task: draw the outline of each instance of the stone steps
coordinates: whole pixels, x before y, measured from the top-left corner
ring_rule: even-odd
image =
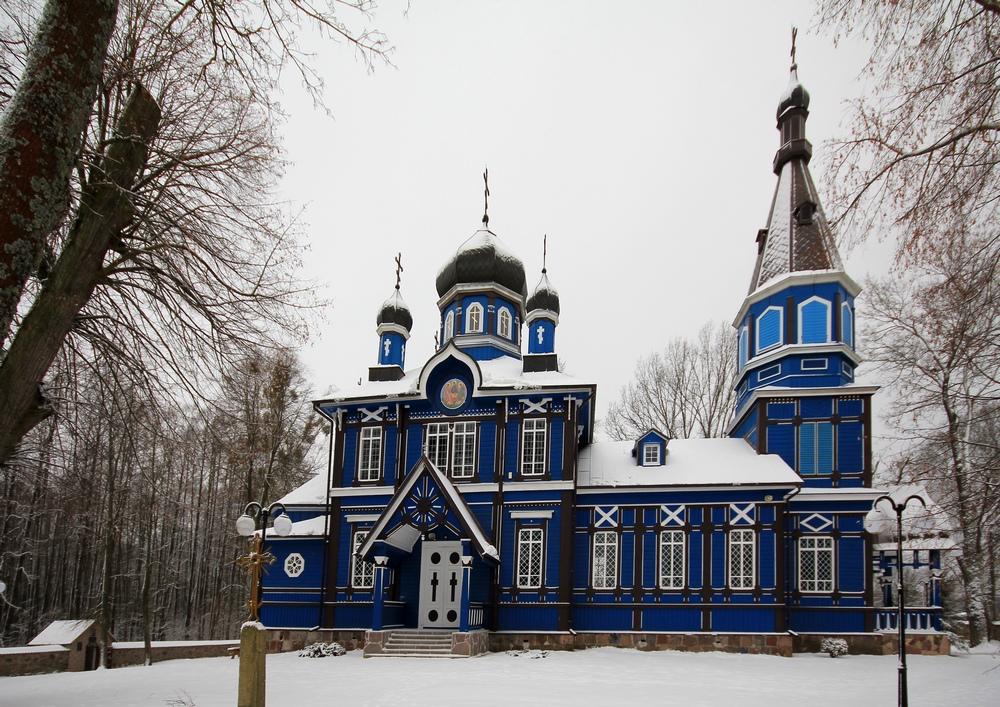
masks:
[[[381,653],[371,657],[418,657],[441,658],[464,657],[452,655],[452,632],[414,629],[393,630]]]

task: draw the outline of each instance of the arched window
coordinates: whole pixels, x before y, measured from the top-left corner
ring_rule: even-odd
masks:
[[[812,297],[799,305],[798,314],[799,342],[804,344],[823,343],[829,342],[830,322],[831,307],[829,301],[816,297]]]
[[[769,307],[758,319],[756,324],[757,352],[761,352],[767,349],[781,345],[783,342],[782,321],[782,307]]]
[[[455,321],[454,312],[449,311],[445,318],[443,342],[442,343],[446,342],[454,337],[454,325]]]
[[[498,325],[498,332],[499,336],[507,339],[511,339],[511,316],[509,310],[506,308],[501,308],[499,312]]]
[[[841,306],[841,324],[842,332],[841,339],[844,343],[853,348],[853,311],[848,303],[844,302]]]
[[[473,303],[468,308],[466,316],[466,333],[481,333],[483,324],[483,307],[478,303]]]
[[[745,367],[748,360],[748,334],[745,326],[740,328],[739,339],[739,367],[741,370]]]

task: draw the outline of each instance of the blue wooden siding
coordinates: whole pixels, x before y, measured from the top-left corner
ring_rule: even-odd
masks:
[[[518,453],[520,442],[520,428],[518,420],[509,420],[507,424],[505,450],[505,473],[507,480],[520,473]]]
[[[777,345],[781,342],[782,308],[774,308],[767,311],[760,317],[757,323],[757,349],[761,351]]]
[[[796,405],[794,401],[773,401],[767,403],[767,416],[769,420],[793,420],[796,414]]]
[[[347,488],[353,484],[355,477],[357,462],[357,442],[358,428],[350,428],[345,430],[344,434],[343,479],[342,485]]]
[[[560,418],[553,418],[549,426],[551,436],[549,450],[550,457],[549,466],[550,473],[553,480],[561,480],[563,476],[563,448],[564,440],[563,436],[564,428],[564,421]]]
[[[796,468],[795,444],[795,426],[791,424],[779,424],[775,425],[769,425],[767,431],[767,453],[778,454],[792,469]]]
[[[411,424],[407,430],[405,474],[409,472],[421,457],[423,449],[423,424]]]
[[[799,401],[801,417],[806,419],[829,418],[833,415],[833,399],[830,397],[804,397]]]
[[[478,472],[480,477],[480,481],[486,483],[491,483],[496,481],[494,468],[496,440],[497,436],[496,431],[496,422],[493,420],[487,420],[480,423],[479,427],[480,441],[480,447],[478,463]]]
[[[390,486],[395,483],[396,469],[395,470],[396,453],[398,442],[398,429],[394,426],[390,426],[385,431],[385,441],[381,463],[382,465],[382,475],[386,485]]]
[[[864,411],[864,399],[842,399],[838,401],[838,412],[841,417],[860,417]]]
[[[864,543],[861,537],[857,536],[840,537],[838,549],[840,554],[838,565],[839,572],[838,585],[840,590],[844,592],[862,592],[865,588],[865,573],[867,565],[870,561],[865,555],[864,548]]]
[[[838,426],[837,435],[837,444],[838,470],[842,473],[858,473],[864,471],[864,426],[862,422],[856,421],[841,421]]]
[[[800,305],[801,328],[800,335],[800,342],[805,344],[820,343],[827,343],[829,339],[830,303],[824,300],[812,300]]]
[[[298,538],[268,540],[265,547],[275,556],[276,560],[269,568],[266,586],[270,588],[319,588],[322,583],[322,565],[323,541],[319,538],[302,539]],[[284,570],[285,562],[289,555],[297,552],[302,556],[304,563],[303,573],[296,577],[289,577]]]

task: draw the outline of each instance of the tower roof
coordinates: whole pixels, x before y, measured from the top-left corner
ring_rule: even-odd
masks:
[[[560,311],[559,295],[548,279],[545,269],[543,269],[541,279],[528,299],[526,303],[526,311],[541,310],[546,310],[558,315]]]
[[[780,100],[777,113],[781,144],[773,162],[778,182],[768,218],[767,227],[758,233],[758,255],[749,291],[753,292],[774,278],[793,272],[823,270],[843,270],[843,265],[808,167],[812,149],[805,137],[805,125],[808,115],[809,95],[797,78],[797,66],[792,63],[789,85]]]
[[[459,247],[455,254],[441,269],[436,280],[436,288],[440,298],[458,284],[495,283],[525,297],[527,293],[525,273],[523,264],[494,233],[489,230],[485,219],[483,225],[475,234]]]
[[[410,331],[413,323],[411,312],[402,298],[398,287],[388,299],[384,301],[379,310],[376,323],[379,325],[386,324],[396,324]]]

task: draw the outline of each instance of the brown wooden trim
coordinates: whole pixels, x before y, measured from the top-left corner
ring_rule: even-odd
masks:
[[[797,311],[794,297],[790,296],[786,298],[785,315],[785,345],[796,343],[796,321]]]
[[[831,342],[842,342],[841,327],[841,307],[842,299],[841,295],[838,291],[834,296],[833,311],[831,319]]]
[[[573,555],[575,532],[575,515],[576,505],[574,491],[565,491],[561,494],[560,505],[560,511],[559,571],[558,601],[566,605],[558,610],[557,623],[558,630],[567,631],[571,629],[571,612],[568,604],[572,601],[573,587]]]
[[[332,602],[336,600],[337,586],[337,576],[339,553],[341,499],[335,498],[330,500],[329,509],[329,528],[326,569],[325,585],[321,594],[324,604],[322,621],[321,625],[325,628],[332,628],[335,624],[335,608]]]

